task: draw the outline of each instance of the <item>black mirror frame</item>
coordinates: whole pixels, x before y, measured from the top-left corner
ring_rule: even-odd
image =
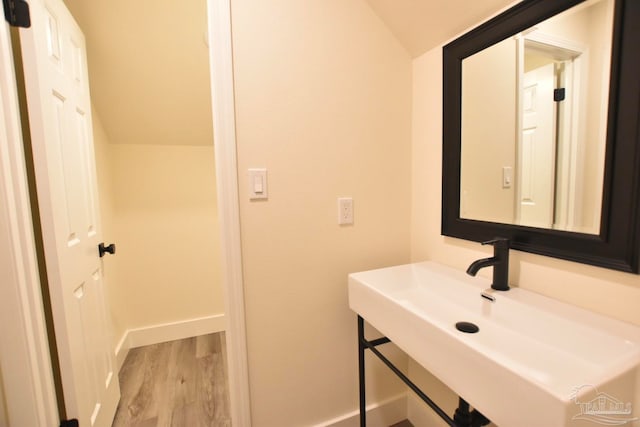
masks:
[[[640,0],[615,0],[614,26],[603,195],[600,234],[595,235],[488,222],[460,218],[461,126],[461,90],[462,60],[506,38],[514,35],[579,3],[584,0],[525,0],[443,47],[443,118],[442,235],[476,241],[488,240],[498,236],[511,239],[513,249],[628,272],[639,273],[640,261],[640,55],[637,50],[640,43]]]

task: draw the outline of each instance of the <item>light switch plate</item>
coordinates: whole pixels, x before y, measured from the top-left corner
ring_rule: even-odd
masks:
[[[268,199],[267,168],[248,168],[249,182],[249,200],[264,200]]]
[[[506,166],[504,167],[503,168],[503,180],[502,187],[505,188],[511,188],[513,181],[513,171],[511,166]]]

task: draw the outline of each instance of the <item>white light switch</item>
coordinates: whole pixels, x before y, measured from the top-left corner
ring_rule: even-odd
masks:
[[[258,174],[254,176],[253,184],[253,190],[255,194],[259,194],[262,195],[264,191],[264,187],[263,178],[261,175]]]
[[[267,184],[267,172],[266,168],[252,168],[248,169],[249,179],[249,196],[250,200],[261,200],[268,199]]]
[[[502,187],[505,188],[511,188],[512,184],[512,167],[508,166],[504,166],[506,167],[503,167],[503,183]]]

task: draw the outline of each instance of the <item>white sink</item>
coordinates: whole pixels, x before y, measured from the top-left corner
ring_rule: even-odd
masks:
[[[524,290],[513,288],[508,292],[493,291],[494,303],[482,297],[480,293],[490,288],[490,281],[432,262],[425,262],[349,274],[349,306],[415,360],[500,427],[589,426],[627,420],[640,416],[640,407],[632,408],[640,392],[640,328]],[[460,321],[472,322],[480,328],[478,333],[459,332],[455,326]],[[588,406],[593,399],[605,406]]]

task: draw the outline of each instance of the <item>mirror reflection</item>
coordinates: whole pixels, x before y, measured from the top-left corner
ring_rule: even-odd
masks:
[[[599,234],[602,198],[613,22],[613,0],[589,0],[465,59],[462,64],[462,106],[460,208],[460,218],[595,234]]]

